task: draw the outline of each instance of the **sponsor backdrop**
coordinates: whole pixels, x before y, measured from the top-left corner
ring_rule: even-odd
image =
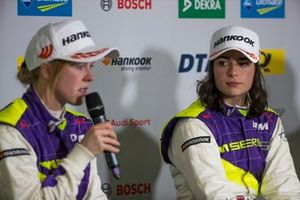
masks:
[[[104,103],[107,115],[116,129],[122,146],[118,158],[121,165],[121,180],[115,180],[107,168],[104,157],[99,155],[98,169],[103,182],[102,188],[110,199],[143,200],[170,200],[175,199],[175,191],[168,167],[161,160],[159,149],[159,143],[161,128],[167,120],[177,112],[190,104],[196,97],[195,87],[196,81],[202,78],[206,72],[209,38],[214,31],[222,26],[235,24],[240,25],[253,29],[260,35],[262,51],[261,60],[261,67],[266,77],[270,98],[270,104],[281,114],[294,158],[298,174],[300,174],[300,149],[298,144],[300,140],[300,106],[299,102],[300,96],[300,72],[299,59],[300,11],[300,0],[156,0],[0,0],[0,55],[1,61],[0,86],[1,95],[0,102],[0,107],[4,107],[13,99],[22,95],[25,88],[16,80],[17,67],[22,60],[28,42],[37,29],[48,22],[74,18],[82,20],[87,26],[95,41],[104,47],[111,46],[120,48],[121,55],[119,59],[98,61],[94,70],[96,78],[89,91],[97,91],[101,96]],[[85,106],[74,108],[87,114]]]

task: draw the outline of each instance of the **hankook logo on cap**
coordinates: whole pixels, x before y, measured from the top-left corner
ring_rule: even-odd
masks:
[[[64,46],[77,40],[82,39],[87,37],[91,37],[90,33],[87,31],[81,31],[83,32],[78,32],[78,33],[67,36],[67,37],[62,39],[62,43],[63,45]]]
[[[225,36],[217,40],[214,44],[214,48],[219,45],[225,42],[226,41],[234,40],[241,41],[242,41],[252,46],[253,48],[254,46],[255,41],[254,43],[254,41],[247,37],[245,37],[241,35],[229,35]]]

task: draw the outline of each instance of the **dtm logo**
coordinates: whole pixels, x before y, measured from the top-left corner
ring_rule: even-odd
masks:
[[[207,54],[197,54],[194,56],[190,54],[182,54],[180,59],[179,68],[178,72],[181,73],[189,72],[190,71],[195,67],[197,68],[196,72],[206,72],[208,71],[208,67],[207,64],[206,66],[204,61],[206,60],[207,56]]]

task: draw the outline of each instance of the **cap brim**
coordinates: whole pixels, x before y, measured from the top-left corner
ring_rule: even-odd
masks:
[[[251,53],[240,48],[235,47],[232,47],[224,49],[221,51],[216,52],[209,56],[209,60],[213,60],[222,54],[230,50],[236,50],[244,54],[251,62],[256,63],[259,61],[259,55],[255,55],[254,53]]]
[[[112,59],[119,57],[120,53],[118,48],[102,48],[90,47],[81,50],[70,55],[58,58],[59,59],[75,62],[94,62],[101,59],[105,57],[108,57]]]

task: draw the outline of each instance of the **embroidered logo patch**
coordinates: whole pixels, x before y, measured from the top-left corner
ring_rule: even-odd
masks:
[[[0,160],[1,160],[7,157],[17,156],[26,155],[30,155],[28,151],[29,150],[27,150],[23,148],[16,148],[14,149],[10,149],[0,152]]]
[[[185,142],[181,145],[182,152],[188,148],[189,146],[201,143],[210,143],[210,136],[202,136],[194,138],[193,138]]]

